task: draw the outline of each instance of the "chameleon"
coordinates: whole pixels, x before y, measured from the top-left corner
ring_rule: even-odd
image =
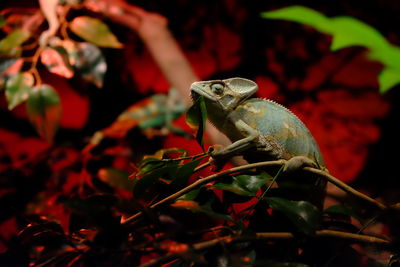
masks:
[[[250,98],[259,88],[254,81],[242,78],[232,78],[223,80],[200,81],[192,83],[190,90],[193,101],[203,96],[208,119],[216,128],[230,139],[233,143],[220,150],[216,150],[211,153],[212,158],[218,163],[238,154],[242,155],[249,162],[254,162],[283,159],[287,160],[282,173],[293,173],[305,166],[309,166],[326,170],[325,163],[319,148],[314,138],[306,126],[297,116],[284,106],[268,99]],[[325,187],[325,182],[312,178],[312,183],[318,184],[322,191]]]

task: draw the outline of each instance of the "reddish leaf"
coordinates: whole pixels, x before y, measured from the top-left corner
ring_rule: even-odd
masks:
[[[27,102],[27,109],[28,115],[32,123],[35,127],[39,135],[46,140],[50,142],[52,141],[59,124],[61,116],[61,105],[59,97],[56,91],[49,85],[44,84],[33,88],[30,93]]]
[[[41,54],[41,59],[42,63],[46,66],[49,71],[56,74],[66,78],[72,78],[74,74],[71,66],[69,63],[68,55],[66,50],[62,47],[58,47],[54,48],[46,48]]]

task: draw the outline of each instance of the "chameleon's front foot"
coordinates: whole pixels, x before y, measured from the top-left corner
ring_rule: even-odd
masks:
[[[228,158],[223,152],[221,154],[221,151],[223,151],[222,147],[218,146],[214,146],[210,148],[209,153],[210,157],[210,161],[213,165],[213,171],[218,171],[222,169],[229,160],[229,156]]]
[[[307,167],[318,168],[318,166],[314,161],[307,157],[303,156],[294,156],[287,161],[282,171],[288,173],[297,171],[303,168],[303,167]]]

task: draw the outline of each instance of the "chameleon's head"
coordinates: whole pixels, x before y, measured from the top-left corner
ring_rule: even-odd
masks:
[[[257,91],[258,87],[256,83],[250,80],[242,78],[229,78],[231,79],[219,80],[204,81],[194,82],[190,87],[192,99],[195,100],[200,95],[204,96],[206,105],[210,106],[216,109],[216,110],[221,109],[226,110],[226,111],[235,109],[241,102],[249,97]]]

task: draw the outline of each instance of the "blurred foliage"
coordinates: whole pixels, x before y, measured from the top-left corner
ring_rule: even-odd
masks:
[[[334,51],[352,46],[361,46],[369,50],[368,57],[373,60],[379,61],[384,67],[380,73],[378,78],[381,92],[383,93],[400,83],[400,47],[391,44],[374,28],[353,17],[343,16],[334,17],[330,18],[319,12],[309,8],[301,6],[292,6],[278,10],[265,12],[260,15],[264,18],[271,19],[282,19],[296,22],[311,26],[323,33],[331,35],[333,39],[330,49]]]
[[[38,134],[51,143],[60,122],[61,105],[58,94],[50,85],[42,84],[39,70],[42,63],[50,72],[65,78],[70,79],[77,76],[94,84],[98,87],[102,87],[104,77],[107,67],[105,60],[99,47],[112,48],[122,48],[123,46],[105,23],[97,18],[86,16],[77,16],[71,20],[67,20],[71,10],[82,8],[81,4],[67,2],[53,6],[51,1],[41,1],[41,10],[48,21],[49,29],[45,31],[39,27],[41,23],[39,17],[32,15],[30,19],[22,19],[16,27],[14,22],[9,24],[7,19],[2,18],[0,27],[7,28],[8,34],[0,42],[1,87],[5,88],[7,102],[10,110],[26,101],[28,114]],[[50,112],[49,102],[52,107]],[[37,19],[37,23],[31,23]]]

